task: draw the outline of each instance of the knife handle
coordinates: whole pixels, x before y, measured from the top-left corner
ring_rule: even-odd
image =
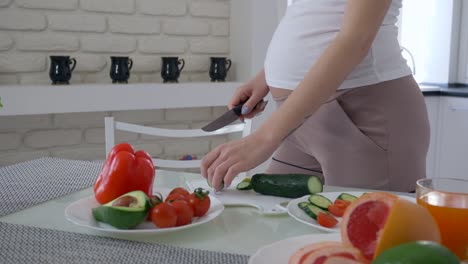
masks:
[[[237,105],[233,108],[232,107],[232,111],[238,116],[241,116],[242,108],[244,104],[245,103],[241,103]]]

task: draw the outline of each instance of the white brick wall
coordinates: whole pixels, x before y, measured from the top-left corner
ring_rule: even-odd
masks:
[[[28,8],[48,9],[55,10],[72,10],[77,9],[78,5],[78,0],[15,0],[16,4],[21,7]]]
[[[126,36],[111,36],[99,35],[97,36],[92,35],[86,36],[81,38],[82,50],[87,52],[104,53],[108,52],[117,53],[131,53],[135,51],[137,42],[135,38]]]
[[[4,7],[9,5],[11,2],[11,0],[0,0],[0,7]]]
[[[193,16],[206,17],[224,18],[228,18],[230,14],[229,2],[224,2],[202,1],[196,1],[191,4],[191,6],[190,11]]]
[[[139,50],[143,53],[166,54],[182,54],[186,52],[187,48],[187,43],[184,38],[168,37],[147,37],[139,39]]]
[[[16,46],[17,50],[22,51],[77,51],[79,48],[79,40],[76,36],[63,34],[59,34],[51,33],[53,34],[45,33],[32,33],[27,35],[23,35],[16,38]]]
[[[13,44],[13,40],[9,35],[2,33],[0,33],[0,51],[4,51],[9,49],[11,48]]]
[[[30,72],[35,72],[44,71],[46,68],[46,56],[41,54],[0,54],[0,73],[7,73]]]
[[[107,28],[106,19],[103,15],[95,15],[71,14],[50,14],[48,17],[49,29],[56,31],[81,32],[97,32],[101,33],[106,31]]]
[[[229,26],[230,0],[58,0],[0,0],[0,84],[46,84],[49,78],[48,71],[50,66],[49,55],[68,55],[77,59],[77,66],[72,76],[72,83],[110,82],[109,71],[109,57],[113,55],[131,56],[135,65],[131,75],[131,82],[161,82],[160,70],[161,56],[178,56],[186,60],[187,65],[178,81],[208,81],[209,56],[229,56]]]
[[[178,16],[182,16],[186,15],[187,11],[187,4],[186,0],[169,0],[171,1],[165,0],[137,0],[137,2],[139,7],[139,11],[144,14],[151,15],[157,15]]]
[[[14,30],[37,31],[41,31],[47,28],[46,21],[46,17],[41,13],[36,12],[32,11],[28,11],[7,9],[0,9],[0,30]]]
[[[0,0],[0,84],[49,84],[50,55],[67,55],[78,61],[70,83],[109,83],[110,56],[128,56],[133,59],[134,64],[129,82],[161,82],[161,56],[177,56],[185,60],[186,65],[179,79],[180,82],[199,81],[209,81],[210,56],[229,56],[229,26],[230,0],[19,0]],[[104,139],[103,120],[105,116],[115,116],[118,120],[162,127],[187,128],[200,127],[218,116],[225,109],[207,108],[156,110],[38,115],[30,116],[0,117],[0,166],[44,156],[52,156],[76,159],[104,159]],[[178,158],[185,154],[202,155],[221,142],[226,141],[227,137],[218,137],[185,141],[158,138],[119,132],[116,136],[118,141],[128,141],[137,148],[146,150],[154,156]]]
[[[113,33],[139,34],[156,34],[160,33],[160,24],[159,19],[155,18],[134,17],[118,16],[114,16],[109,18],[109,23],[110,31]]]
[[[178,19],[176,20],[168,20],[164,22],[164,33],[169,35],[190,36],[204,36],[209,34],[210,30],[210,23],[203,21],[199,21],[191,19],[180,20]]]
[[[80,5],[81,9],[88,11],[103,12],[114,13],[133,14],[135,11],[135,4],[134,0],[80,0]]]

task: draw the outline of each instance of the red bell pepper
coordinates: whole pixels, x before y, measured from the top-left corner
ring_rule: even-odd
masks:
[[[135,152],[132,146],[127,143],[122,143],[113,147],[107,158],[99,175],[94,185],[94,192],[96,200],[101,204],[105,204],[126,193],[137,190],[145,192],[148,196],[152,196],[152,191],[155,174],[155,169],[151,157],[147,152],[140,150]]]

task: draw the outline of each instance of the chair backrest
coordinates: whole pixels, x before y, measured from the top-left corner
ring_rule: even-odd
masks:
[[[117,130],[142,134],[156,136],[172,138],[182,138],[205,137],[219,135],[223,135],[242,132],[242,137],[244,137],[251,133],[251,120],[246,120],[245,123],[230,125],[212,132],[206,132],[200,129],[166,129],[121,122],[116,121],[113,117],[105,117],[105,138],[106,156],[115,144],[115,133]],[[165,168],[181,169],[182,168],[199,168],[201,164],[201,160],[181,160],[159,159],[153,158],[153,161],[156,167]]]

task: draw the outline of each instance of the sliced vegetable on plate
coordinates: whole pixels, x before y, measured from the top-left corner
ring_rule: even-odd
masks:
[[[202,217],[207,214],[211,206],[211,201],[208,191],[201,188],[196,189],[193,193],[189,193],[185,188],[178,187],[171,190],[164,200],[161,194],[152,195],[150,199],[143,191],[135,191],[127,193],[108,203],[91,209],[95,220],[109,224],[119,229],[132,229],[143,223],[146,220],[153,223],[155,227],[162,228],[178,227],[190,224],[197,217]]]
[[[318,194],[313,194],[309,196],[308,201],[312,204],[322,209],[327,210],[330,205],[332,205],[332,202],[327,198],[322,195]]]
[[[353,200],[355,196],[351,194],[347,193],[342,193],[333,201],[321,194],[313,194],[307,197],[307,201],[297,203],[298,207],[314,220],[317,220],[318,224],[324,227],[329,228],[333,228],[339,222],[334,217],[342,217],[347,207],[351,204],[350,200]],[[327,220],[318,221],[317,217],[319,212],[320,212],[326,215],[326,217],[322,215],[322,219],[326,218]],[[333,225],[330,223],[335,223]]]
[[[343,193],[339,195],[337,199],[352,202],[358,199],[359,198],[351,194],[347,193]]]
[[[150,200],[144,192],[140,191],[134,191],[123,195],[108,203],[92,209],[92,213],[95,219],[98,221],[106,223],[120,229],[130,229],[140,224],[145,221],[151,206]]]

